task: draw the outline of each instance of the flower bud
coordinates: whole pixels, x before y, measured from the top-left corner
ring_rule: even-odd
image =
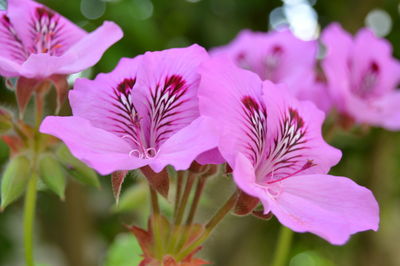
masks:
[[[49,189],[55,193],[64,201],[65,194],[66,178],[62,167],[53,155],[48,153],[46,153],[41,156],[39,163],[39,173],[41,178],[44,183]]]
[[[1,208],[2,210],[22,195],[27,185],[28,181],[32,174],[30,172],[30,164],[29,160],[26,156],[22,155],[18,155],[10,160],[3,174],[1,184]]]

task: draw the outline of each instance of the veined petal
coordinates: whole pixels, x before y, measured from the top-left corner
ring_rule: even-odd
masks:
[[[200,78],[197,69],[201,62],[209,58],[205,49],[197,45],[193,45],[186,48],[177,48],[156,52],[148,52],[143,55],[143,61],[141,66],[138,70],[138,85],[132,96],[136,107],[142,119],[142,123],[146,137],[150,146],[155,147],[159,146],[176,132],[188,125],[199,116],[197,94]]]
[[[105,51],[109,47],[121,38],[123,34],[120,28],[114,23],[106,21],[99,28],[82,38],[68,49],[65,53],[60,56],[52,56],[48,53],[36,54],[32,54],[23,65],[23,75],[27,77],[47,77],[53,74],[67,74],[76,73],[82,71],[98,62]]]
[[[91,125],[89,121],[83,118],[74,116],[75,117],[46,117],[40,128],[40,132],[53,135],[61,139],[68,147],[71,151],[73,155],[95,169],[101,174],[106,175],[118,170],[129,170],[139,168],[152,162],[152,159],[139,159],[134,156],[130,156],[131,148],[128,142],[106,131]]]
[[[332,166],[338,163],[341,157],[341,152],[325,142],[322,137],[321,129],[325,116],[313,103],[306,101],[299,101],[289,95],[284,86],[277,86],[268,81],[264,81],[264,102],[268,108],[269,116],[267,122],[269,135],[267,140],[268,146],[264,155],[264,160],[261,161],[257,169],[258,173],[258,177],[268,182],[274,182],[278,180],[300,174],[315,173],[319,174],[328,172]]]
[[[43,5],[30,0],[9,0],[8,3],[7,15],[9,16],[11,23],[14,26],[16,33],[22,41],[26,51],[30,54],[45,53],[52,55],[60,56],[72,46],[76,42],[84,37],[87,33],[59,14]]]
[[[174,134],[161,145],[159,153],[154,162],[150,165],[155,172],[159,172],[167,165],[172,165],[177,170],[184,170],[188,169],[197,156],[202,153],[216,147],[218,142],[218,129],[212,120],[206,117],[199,117],[190,124]]]
[[[132,92],[136,84],[137,78],[137,70],[141,60],[141,55],[132,59],[126,58],[122,58],[115,69],[111,73],[100,74],[93,80],[83,78],[76,80],[74,87],[69,93],[69,99],[74,116],[82,117],[90,121],[92,125],[110,132],[122,138],[134,134],[132,120],[137,112],[133,105]]]
[[[351,235],[358,232],[372,229],[377,231],[379,222],[379,207],[371,191],[363,187],[358,185],[348,178],[328,175],[303,175],[286,179],[279,184],[280,188],[275,197],[270,197],[269,201],[272,213],[277,217],[282,224],[297,232],[311,232],[325,239],[333,244],[340,245],[345,243]]]
[[[221,152],[224,158],[232,165],[238,152],[242,153],[248,157],[254,163],[258,161],[265,143],[266,125],[266,109],[261,99],[262,89],[262,81],[253,73],[236,67],[233,63],[221,58],[214,58],[204,63],[201,67],[200,73],[202,77],[199,90],[200,112],[204,115],[214,119],[220,128],[220,136],[221,142],[219,146]]]
[[[8,16],[5,11],[0,11],[0,43],[1,55],[0,59],[4,60],[8,60],[16,64],[20,64],[26,60],[28,54],[22,41],[18,35]]]
[[[207,131],[199,139],[198,132],[192,128],[184,129],[195,119],[199,117],[197,97],[198,82],[200,77],[197,71],[197,67],[207,56],[205,50],[198,46],[192,46],[188,48],[174,49],[158,52],[147,53],[133,59],[122,59],[115,70],[110,73],[98,75],[95,80],[80,79],[76,81],[75,89],[70,92],[70,100],[74,116],[79,116],[88,119],[94,127],[100,128],[128,142],[131,148],[130,154],[140,159],[156,159],[153,169],[159,171],[167,164],[172,164],[179,168],[184,168],[189,160],[193,161],[196,156],[203,152],[216,147],[215,141],[211,141]],[[188,155],[179,162],[174,161],[173,157],[178,157],[178,150]],[[182,140],[189,138],[191,142],[186,143],[176,139],[175,134],[181,135]],[[201,129],[206,127],[201,122],[196,124]],[[169,160],[164,154],[172,153]],[[171,147],[176,143],[180,147]]]

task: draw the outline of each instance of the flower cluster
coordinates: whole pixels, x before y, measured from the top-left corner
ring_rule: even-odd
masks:
[[[154,172],[160,172],[166,165],[171,165],[177,170],[186,170],[197,157],[201,156],[204,163],[216,163],[223,158],[233,170],[233,179],[242,192],[259,200],[264,208],[264,214],[271,212],[285,225],[298,232],[312,232],[335,244],[342,244],[355,232],[371,229],[376,230],[378,226],[378,206],[371,192],[346,178],[327,175],[328,170],[340,161],[340,151],[328,145],[321,136],[321,128],[325,115],[312,102],[296,100],[285,87],[268,81],[263,82],[256,74],[239,68],[218,53],[210,58],[202,47],[196,45],[186,48],[178,48],[157,52],[148,52],[133,59],[122,59],[113,72],[99,75],[92,81],[85,79],[78,80],[69,95],[73,117],[47,117],[41,125],[41,132],[53,135],[63,140],[75,156],[104,175],[119,170],[132,170],[149,165]],[[284,63],[284,47],[280,51]],[[276,69],[281,68],[277,58]]]
[[[332,24],[322,33],[321,42],[299,40],[288,30],[266,33],[243,32],[229,45],[213,49],[210,53],[198,45],[146,53],[133,58],[123,58],[112,72],[98,75],[94,80],[78,79],[68,94],[73,116],[47,116],[40,125],[40,132],[54,136],[62,140],[74,156],[103,175],[112,174],[118,195],[124,177],[129,170],[141,169],[154,190],[168,197],[169,178],[164,168],[169,165],[177,171],[188,170],[190,183],[193,173],[216,172],[209,165],[227,164],[238,191],[230,203],[237,213],[243,215],[253,213],[259,205],[263,207],[262,216],[274,215],[284,225],[297,232],[311,232],[334,244],[344,244],[353,233],[378,228],[379,218],[378,204],[370,191],[347,178],[329,175],[329,170],[341,160],[341,152],[324,141],[321,130],[326,115],[333,109],[356,123],[382,127],[393,130],[400,128],[400,112],[396,106],[400,98],[396,88],[400,74],[400,65],[391,55],[390,45],[365,28],[353,38],[337,24]],[[66,87],[58,87],[60,78],[83,70],[95,64],[107,48],[122,37],[122,31],[113,22],[105,22],[100,28],[88,34],[57,13],[30,0],[9,0],[7,11],[1,11],[0,16],[0,75],[9,78],[18,78],[15,88],[22,112],[32,94],[42,95],[44,83],[53,81],[62,99],[67,94]],[[189,236],[188,245],[180,248],[171,260],[191,259],[196,247]],[[166,224],[155,215],[151,220],[151,233],[134,228],[135,234],[150,238],[157,230],[156,224]],[[175,226],[179,226],[182,217],[178,214]],[[151,244],[142,239],[142,247]],[[318,60],[317,54],[326,53]],[[145,254],[152,254],[146,247]]]

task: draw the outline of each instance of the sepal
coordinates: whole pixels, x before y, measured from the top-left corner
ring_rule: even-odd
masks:
[[[16,200],[22,195],[26,188],[28,182],[32,175],[30,171],[30,162],[28,158],[24,155],[19,155],[12,158],[7,165],[4,172],[2,176],[1,185],[1,210],[3,210],[10,204]]]

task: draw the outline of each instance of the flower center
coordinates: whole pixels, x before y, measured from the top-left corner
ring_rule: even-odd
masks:
[[[379,80],[380,68],[377,62],[373,61],[371,61],[368,67],[364,73],[361,77],[360,81],[354,84],[354,82],[352,88],[353,93],[354,93],[361,98],[366,99],[372,98],[380,96],[380,92],[376,86]]]
[[[114,92],[119,104],[118,108],[124,113],[119,117],[122,119],[117,121],[122,124],[119,128],[123,130],[121,133],[126,133],[121,137],[128,141],[132,145],[132,149],[129,153],[129,156],[134,157],[141,159],[150,159],[156,157],[158,153],[157,149],[153,147],[149,147],[145,139],[141,124],[141,118],[138,113],[133,103],[132,98],[132,89],[136,83],[136,79],[127,78],[120,82],[114,90]]]
[[[278,73],[278,68],[281,62],[283,53],[283,50],[281,46],[276,45],[272,47],[272,48],[266,57],[264,62],[265,66],[265,75],[264,79],[270,80],[276,82],[280,81],[279,80]]]
[[[57,37],[59,31],[61,27],[59,27],[59,16],[53,12],[44,7],[38,7],[32,20],[32,33],[31,31],[33,41],[32,45],[29,49],[29,53],[47,53],[51,55],[61,55],[62,41],[61,39]]]

